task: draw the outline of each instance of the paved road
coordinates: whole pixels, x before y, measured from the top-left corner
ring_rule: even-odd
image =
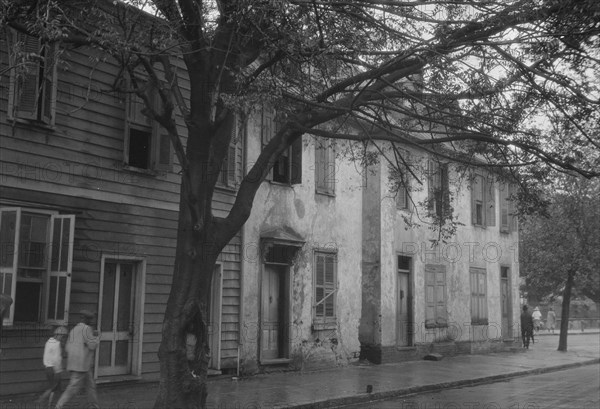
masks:
[[[600,407],[600,365],[588,365],[577,368],[539,375],[535,375],[517,378],[507,381],[490,384],[446,390],[441,392],[422,394],[409,397],[402,397],[391,400],[347,406],[344,408],[399,409],[528,409],[558,408],[571,409],[596,409]]]

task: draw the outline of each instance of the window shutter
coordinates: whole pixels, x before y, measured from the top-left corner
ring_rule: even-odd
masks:
[[[49,289],[47,299],[47,321],[49,322],[63,325],[68,323],[68,313],[71,281],[73,250],[75,219],[75,215],[53,215],[51,219],[51,259],[49,265]]]
[[[0,239],[1,243],[0,250],[0,293],[8,295],[15,301],[16,287],[16,274],[18,259],[19,241],[21,212],[21,208],[5,208],[0,210]],[[15,304],[14,301],[10,308],[10,313],[3,319],[3,325],[12,325],[14,317],[14,310]]]
[[[436,322],[436,288],[435,271],[432,266],[426,264],[425,269],[425,325],[428,326],[434,326]]]
[[[54,117],[56,100],[57,84],[57,60],[56,56],[57,48],[56,44],[45,44],[43,48],[44,52],[43,85],[41,90],[42,94],[40,101],[42,103],[41,112],[41,120],[45,123],[50,125],[54,124]]]
[[[160,134],[157,146],[158,147],[158,151],[156,163],[156,170],[163,172],[169,172],[172,168],[172,159],[171,142],[169,134]]]
[[[16,73],[15,70],[11,70],[11,79],[10,84],[13,88],[10,90],[9,107],[9,113],[14,113],[14,117],[19,118],[37,120],[37,111],[39,99],[39,93],[41,85],[40,80],[40,66],[39,59],[35,57],[32,59],[26,56],[25,69],[20,78]],[[21,47],[21,54],[40,56],[40,48],[41,44],[40,39],[35,37],[13,31],[14,44],[19,43]]]
[[[227,181],[227,185],[232,187],[236,185],[236,144],[231,144],[228,149],[228,158]]]
[[[302,151],[303,145],[302,140],[302,136],[300,136],[292,143],[291,148],[291,159],[290,157],[291,165],[291,175],[290,184],[300,184],[302,181]]]
[[[447,315],[446,300],[446,287],[445,266],[439,264],[436,268],[435,278],[436,280],[436,324],[441,325],[447,325],[448,319]]]
[[[486,226],[496,226],[496,216],[495,203],[496,205],[495,196],[495,186],[492,180],[486,180],[485,189],[486,187]]]
[[[509,219],[510,231],[517,231],[518,227],[517,208],[516,204],[516,200],[509,200]],[[509,184],[509,196],[512,196],[516,194],[516,188],[514,184]]]
[[[500,232],[509,232],[509,204],[508,200],[509,194],[508,184],[504,183],[499,186],[500,192],[499,190],[500,213]]]
[[[428,184],[428,208],[429,212],[433,212],[434,208],[435,196],[435,183],[436,165],[434,161],[428,160],[427,166]]]
[[[475,175],[472,180],[471,183],[471,209],[472,223],[473,225],[477,225],[477,208],[476,204],[478,193],[478,184],[479,176]]]

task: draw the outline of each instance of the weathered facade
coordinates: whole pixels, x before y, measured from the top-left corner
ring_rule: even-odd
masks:
[[[518,235],[508,187],[498,183],[492,175],[486,173],[459,175],[460,168],[454,164],[440,163],[423,152],[406,150],[405,154],[415,167],[424,170],[420,183],[408,177],[406,187],[394,188],[390,181],[388,165],[382,161],[365,173],[366,179],[363,201],[363,278],[360,335],[363,356],[375,362],[420,358],[431,351],[446,354],[499,351],[518,338]],[[455,235],[442,241],[431,225],[442,212],[450,212],[457,223]]]
[[[376,362],[420,358],[426,352],[465,353],[502,349],[505,340],[512,340],[518,313],[516,233],[506,192],[487,175],[458,178],[454,165],[435,163],[419,151],[409,152],[428,171],[422,186],[411,180],[409,192],[393,189],[384,160],[365,169],[344,155],[348,144],[305,135],[280,158],[257,194],[249,221],[221,254],[213,279],[210,304],[211,370],[250,373],[278,368],[305,369],[343,365],[363,357]],[[174,260],[180,180],[178,163],[160,129],[140,115],[140,101],[114,90],[119,67],[104,60],[91,58],[94,52],[84,47],[62,51],[63,63],[46,67],[37,62],[23,73],[8,69],[13,42],[19,40],[35,53],[49,53],[35,38],[1,38],[1,60],[0,99],[1,182],[0,193],[0,290],[15,299],[3,331],[0,382],[1,393],[38,391],[45,383],[41,362],[43,347],[55,324],[73,325],[76,313],[83,308],[97,311],[102,341],[96,357],[95,375],[100,383],[126,379],[157,380],[159,369],[157,353]],[[243,173],[248,171],[277,125],[266,108],[239,122],[215,195],[214,215],[226,216]],[[430,247],[437,234],[428,228],[431,216],[450,208],[460,223],[452,240]],[[187,91],[187,80],[183,73],[179,85]],[[180,135],[185,135],[182,117],[178,117]],[[406,225],[406,220],[418,221],[418,227]],[[417,203],[427,201],[426,211]]]
[[[55,324],[74,325],[78,311],[85,308],[97,312],[102,339],[96,358],[95,374],[99,382],[128,379],[158,379],[159,366],[157,353],[174,260],[180,181],[178,164],[169,144],[158,128],[140,115],[141,104],[130,96],[114,91],[119,67],[102,59],[94,59],[94,51],[83,47],[62,50],[61,63],[45,66],[37,60],[26,62],[27,69],[7,70],[16,42],[28,52],[47,56],[49,62],[59,51],[45,47],[35,38],[9,31],[9,36],[0,38],[0,86],[0,132],[1,158],[0,218],[1,242],[0,290],[14,298],[14,304],[4,322],[0,377],[0,393],[15,393],[39,390],[46,384],[41,362],[44,344]],[[220,256],[217,278],[218,318],[211,329],[213,355],[210,364],[216,370],[236,366],[239,329],[240,236],[228,245]],[[233,200],[235,187],[241,175],[242,150],[239,142],[230,149],[231,158],[215,194],[214,209],[216,215],[225,215]],[[185,135],[182,118],[178,118],[181,134]],[[186,90],[187,78],[181,77],[181,85]]]

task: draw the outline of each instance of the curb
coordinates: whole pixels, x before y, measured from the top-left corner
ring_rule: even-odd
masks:
[[[431,392],[444,389],[455,388],[463,386],[472,386],[525,376],[542,374],[547,373],[570,369],[578,367],[600,363],[600,358],[596,358],[590,360],[541,368],[536,368],[522,371],[476,378],[426,385],[405,388],[401,389],[370,393],[363,393],[351,396],[329,399],[305,404],[278,406],[278,408],[303,409],[316,409],[333,408],[353,404],[363,403],[383,400],[426,392]]]

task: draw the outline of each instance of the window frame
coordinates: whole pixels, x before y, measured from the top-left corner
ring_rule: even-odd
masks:
[[[170,136],[167,130],[163,129],[158,122],[146,116],[141,112],[145,105],[143,99],[133,92],[127,92],[125,96],[124,121],[123,164],[125,169],[131,170],[152,175],[171,172],[173,168],[173,155]],[[147,154],[147,167],[136,166],[130,163],[131,159],[130,155],[131,151],[131,131],[133,130],[148,133],[149,146]],[[156,110],[160,112],[161,108],[161,104],[157,89],[153,86],[148,84],[147,96]],[[126,80],[126,89],[131,90],[131,80]],[[139,81],[147,81],[143,79]],[[137,106],[135,109],[133,105]]]
[[[449,164],[444,162],[439,162],[429,158],[427,164],[428,188],[428,205],[429,215],[432,216],[441,218],[445,217],[450,210],[449,172]]]
[[[302,152],[303,148],[302,139],[300,135],[281,155],[273,164],[266,178],[270,183],[290,186],[302,183]],[[260,124],[261,136],[261,147],[263,150],[266,146],[280,129],[280,122],[277,117],[275,110],[267,106],[263,106],[261,110]],[[280,161],[287,157],[288,162],[287,166],[283,165],[283,167],[287,173],[284,180],[276,180],[275,169],[281,166]]]
[[[487,272],[485,268],[473,267],[469,267],[470,291],[471,297],[470,301],[471,321],[471,325],[488,325],[489,321],[489,311],[487,303]]]
[[[23,51],[29,54],[37,54],[40,58],[35,61],[28,60],[23,63],[27,68],[22,80],[18,78],[16,69],[10,69],[8,94],[7,119],[13,121],[30,121],[51,127],[55,125],[57,91],[58,79],[56,57],[58,46],[56,42],[45,43],[38,37],[19,32],[13,29],[8,29],[9,63],[13,68],[17,66],[16,55],[10,51],[15,49],[18,43],[23,44]],[[30,99],[34,105],[24,108],[21,100],[23,84],[37,84],[34,97]]]
[[[313,325],[313,330],[334,329],[337,325],[337,302],[338,280],[338,268],[337,251],[321,249],[314,249],[313,268],[313,301],[312,305]],[[331,297],[332,301],[332,315],[327,317],[327,307],[323,304],[323,314],[319,314],[317,307]],[[330,257],[332,259],[333,279],[331,283],[326,283],[326,273],[327,261]],[[318,266],[320,257],[323,257],[323,285],[318,285]],[[323,288],[323,298],[317,300],[317,294],[318,288]]]
[[[447,294],[447,277],[446,266],[442,264],[425,264],[424,269],[425,281],[425,292],[424,296],[425,306],[425,328],[444,328],[448,327]]]
[[[482,228],[493,227],[496,225],[496,202],[495,185],[494,181],[480,173],[476,173],[472,177],[470,185],[471,195],[471,219],[472,225],[477,226]],[[481,220],[479,220],[478,206],[481,206]]]
[[[55,211],[51,211],[18,207],[1,207],[0,212],[0,232],[2,228],[2,215],[6,212],[15,212],[15,229],[11,267],[0,267],[3,288],[7,274],[11,276],[11,289],[9,294],[13,300],[8,317],[4,318],[3,325],[14,325],[15,309],[17,304],[16,293],[18,281],[27,282],[27,280],[19,280],[20,254],[22,243],[21,234],[23,215],[43,216],[47,217],[48,228],[46,233],[45,252],[45,262],[42,285],[40,305],[38,312],[38,318],[34,323],[40,323],[58,325],[66,325],[68,322],[74,241],[75,215],[69,214],[60,214]],[[64,254],[62,244],[64,243],[62,233],[59,238],[58,249],[58,267],[54,269],[54,257],[57,244],[54,242],[55,226],[57,220],[69,220],[69,227],[66,254],[65,268],[61,268],[61,258]],[[62,319],[57,318],[58,297],[60,293],[59,279],[64,277],[64,313]],[[53,318],[49,317],[51,294],[51,282],[54,276],[57,280],[56,290],[57,294],[54,309],[55,314]],[[61,221],[61,233],[64,225]]]
[[[516,216],[516,207],[514,201],[509,198],[515,193],[515,188],[514,184],[506,183],[502,183],[499,188],[499,194],[500,220],[499,225],[501,233],[507,233],[517,231],[518,227],[518,219]]]
[[[335,196],[336,180],[336,165],[335,158],[336,152],[335,147],[331,139],[322,137],[315,137],[315,192],[324,195]]]
[[[411,152],[405,149],[397,149],[403,157],[405,162],[402,167],[404,168],[404,177],[400,184],[398,184],[398,189],[395,196],[395,202],[397,210],[412,211],[412,207],[410,196],[411,179],[406,163],[411,163],[410,162]]]
[[[241,139],[238,135],[241,133],[239,128],[240,122],[236,114],[234,117],[234,122],[231,131],[232,134],[229,145],[220,170],[217,180],[217,186],[223,188],[233,189],[237,188],[238,183],[238,175],[239,169],[237,165],[238,153],[238,147],[241,146]]]

